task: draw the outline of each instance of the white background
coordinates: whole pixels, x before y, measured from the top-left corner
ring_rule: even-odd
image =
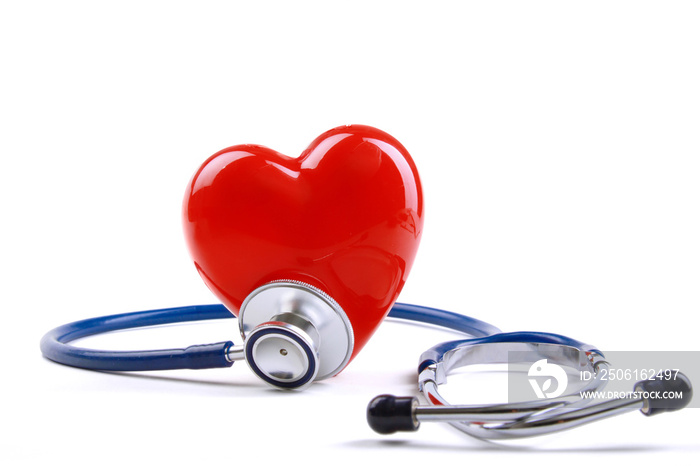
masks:
[[[426,197],[426,227],[419,255],[400,300],[456,310],[491,322],[506,330],[537,330],[567,334],[609,350],[698,350],[696,325],[700,304],[700,10],[696,2],[353,2],[148,2],[2,2],[0,9],[0,116],[3,351],[0,458],[2,464],[31,464],[36,460],[58,464],[241,464],[254,461],[326,464],[349,460],[413,464],[493,461],[590,463],[602,455],[637,462],[675,461],[700,452],[697,409],[651,418],[634,413],[564,433],[502,446],[467,439],[446,426],[424,425],[418,433],[381,437],[365,425],[364,408],[377,393],[413,394],[415,364],[422,350],[452,335],[388,322],[346,371],[301,393],[283,393],[264,387],[241,362],[231,369],[130,375],[96,373],[56,365],[41,358],[38,345],[42,333],[65,322],[105,314],[215,301],[190,264],[180,226],[181,199],[190,176],[209,155],[232,144],[259,143],[294,156],[324,130],[348,123],[370,124],[391,133],[408,148],[420,169]],[[235,321],[112,335],[83,343],[97,347],[148,348],[238,339]]]

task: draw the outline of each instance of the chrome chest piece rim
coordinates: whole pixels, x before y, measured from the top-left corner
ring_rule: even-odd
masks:
[[[257,288],[244,300],[239,313],[239,327],[245,343],[246,359],[252,370],[267,383],[280,388],[303,388],[315,380],[322,380],[336,375],[348,364],[354,348],[354,336],[350,322],[340,305],[323,291],[304,283],[295,281],[274,281]]]

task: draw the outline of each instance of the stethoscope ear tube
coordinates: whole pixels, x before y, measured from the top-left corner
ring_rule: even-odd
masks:
[[[586,395],[602,389],[606,382],[605,377],[600,377],[601,369],[609,365],[601,352],[591,346],[561,335],[531,332],[514,332],[439,344],[425,352],[421,359],[419,381],[419,388],[428,402],[427,406],[419,403],[416,397],[376,396],[367,406],[367,421],[372,429],[382,434],[417,430],[422,422],[447,422],[468,434],[482,439],[499,440],[521,438],[557,432],[587,423],[638,409],[646,415],[678,410],[688,405],[692,398],[692,388],[689,378],[682,373],[674,371],[661,371],[661,376],[637,383],[634,388],[636,396],[615,397],[596,404],[591,403],[595,398]],[[591,375],[586,384],[579,392],[553,398],[488,405],[451,405],[439,394],[438,387],[447,382],[447,376],[452,370],[473,364],[508,364],[511,351],[518,355],[517,362],[535,365],[547,358],[556,363]]]
[[[484,432],[474,429],[466,432],[478,437],[494,439],[519,438],[556,432],[638,409],[647,416],[681,409],[687,406],[692,398],[692,388],[689,378],[679,371],[673,379],[650,379],[639,382],[635,385],[635,391],[645,393],[638,398],[617,398],[604,402],[583,407],[576,407],[575,397],[510,404],[477,406],[460,405],[438,406],[421,405],[416,397],[399,397],[392,395],[380,395],[371,400],[367,408],[367,422],[374,431],[381,434],[417,431],[422,421],[464,423],[464,428],[477,427]]]

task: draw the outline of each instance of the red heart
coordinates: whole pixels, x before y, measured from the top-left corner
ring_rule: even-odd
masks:
[[[333,297],[346,313],[353,328],[355,343],[352,358],[359,352],[396,300],[406,280],[415,257],[423,227],[423,208],[422,191],[416,167],[406,149],[393,137],[373,127],[353,125],[336,128],[321,135],[297,158],[291,158],[261,146],[241,145],[230,147],[215,154],[202,165],[191,181],[184,200],[184,226],[186,239],[197,269],[209,288],[236,316],[243,301],[255,289],[274,280],[297,280],[316,287]]]

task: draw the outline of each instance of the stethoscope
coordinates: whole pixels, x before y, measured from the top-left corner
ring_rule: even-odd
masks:
[[[379,396],[370,402],[366,415],[371,428],[380,433],[417,430],[421,422],[445,421],[472,436],[488,439],[510,439],[554,432],[635,409],[649,415],[686,407],[693,393],[689,379],[683,374],[640,381],[633,388],[640,396],[610,399],[596,404],[583,395],[599,391],[605,382],[599,375],[608,364],[600,350],[562,335],[532,332],[503,333],[492,325],[460,314],[420,306],[395,303],[413,261],[421,235],[423,208],[422,191],[416,167],[406,149],[390,135],[369,126],[351,125],[333,129],[320,136],[295,160],[260,146],[244,145],[230,147],[210,157],[197,171],[186,191],[183,212],[186,238],[199,274],[223,304],[172,308],[99,317],[63,325],[47,333],[40,342],[44,357],[65,365],[100,371],[143,371],[229,367],[236,361],[245,360],[253,372],[266,383],[282,389],[298,389],[339,374],[367,341],[384,316],[417,322],[463,333],[471,338],[436,345],[422,354],[418,369],[418,387],[427,404],[413,397]],[[559,393],[559,378],[556,391],[536,400],[479,406],[451,405],[437,390],[457,368],[475,364],[503,364],[516,362],[534,371],[555,367],[587,375],[585,386],[576,393]],[[83,337],[124,329],[237,317],[243,345],[235,345],[230,341],[172,349],[141,351],[101,351],[68,344]],[[682,395],[676,398],[653,396],[671,392]]]
[[[638,409],[646,416],[684,408],[692,398],[692,387],[688,378],[679,372],[672,377],[639,381],[633,388],[641,396],[617,398],[594,404],[580,394],[601,389],[606,383],[596,376],[609,364],[599,350],[582,342],[557,334],[530,332],[501,333],[498,328],[479,320],[452,312],[416,305],[396,303],[388,314],[389,318],[412,321],[464,333],[472,338],[441,343],[425,351],[420,358],[418,387],[427,403],[422,405],[416,397],[378,396],[370,402],[367,411],[368,424],[377,432],[382,434],[417,430],[421,422],[444,421],[472,436],[490,440],[522,438],[560,431],[598,420]],[[87,319],[60,326],[47,333],[41,340],[41,351],[46,358],[65,365],[99,371],[147,371],[230,367],[236,361],[246,360],[253,372],[270,385],[285,389],[298,389],[336,374],[347,362],[349,329],[343,332],[343,318],[331,297],[310,285],[291,281],[281,281],[268,284],[253,292],[239,313],[239,327],[244,340],[241,346],[229,341],[170,349],[139,351],[108,351],[83,348],[68,344],[81,338],[119,330],[178,323],[235,318],[224,305],[201,305],[135,312]],[[530,365],[547,358],[549,363],[590,374],[589,381],[579,392],[551,399],[488,405],[451,405],[438,391],[439,386],[445,384],[450,373],[467,365],[508,363],[510,354],[517,354],[520,362]],[[668,392],[682,393],[682,397],[669,400],[658,394]]]

